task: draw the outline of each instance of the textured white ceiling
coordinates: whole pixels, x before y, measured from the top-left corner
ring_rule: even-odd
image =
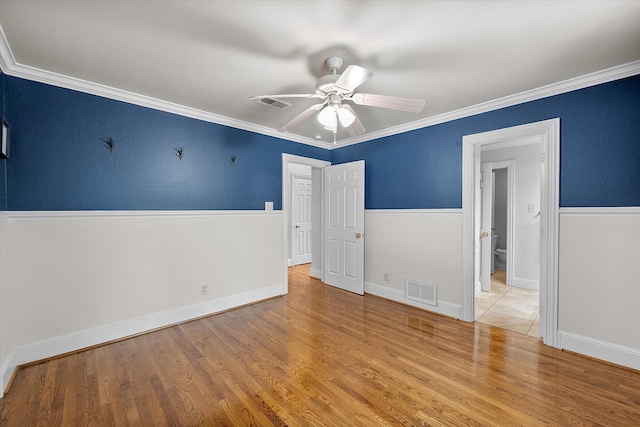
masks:
[[[251,95],[282,93],[312,93],[316,79],[327,73],[323,61],[330,56],[342,56],[346,65],[357,64],[376,73],[356,91],[426,99],[426,108],[418,114],[369,107],[353,106],[368,132],[360,140],[418,121],[537,88],[640,60],[640,1],[167,1],[48,1],[0,0],[0,24],[12,58],[4,58],[5,68],[20,69],[23,75],[41,70],[195,109],[241,127],[274,132],[318,99],[287,99],[294,106],[281,111],[248,100]],[[317,134],[326,142],[334,138],[312,117],[294,130],[294,135],[281,135],[290,139],[313,142]],[[349,143],[349,135],[341,129],[337,139]]]

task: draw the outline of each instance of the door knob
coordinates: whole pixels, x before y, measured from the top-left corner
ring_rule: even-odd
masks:
[[[482,233],[482,237],[485,238],[489,236],[489,233],[485,231],[485,232]]]
[[[359,238],[364,237],[364,233],[356,233],[355,236],[357,238]]]

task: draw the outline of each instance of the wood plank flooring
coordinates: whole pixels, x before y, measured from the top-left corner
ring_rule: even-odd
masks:
[[[308,277],[308,267],[290,269],[290,291],[289,295],[19,369],[7,395],[0,402],[0,425],[5,426],[275,426],[480,426],[595,425],[628,426],[640,424],[640,373],[547,347],[535,338],[479,323],[468,324],[367,295],[363,297],[329,287]]]

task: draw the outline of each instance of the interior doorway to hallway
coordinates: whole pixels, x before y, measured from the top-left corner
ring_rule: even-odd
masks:
[[[324,283],[359,294],[364,294],[364,189],[365,185],[364,174],[364,161],[349,162],[331,166],[329,162],[296,156],[283,153],[282,200],[284,218],[283,225],[284,244],[283,271],[283,295],[288,292],[288,280],[287,269],[291,263],[288,256],[291,246],[289,242],[293,233],[290,222],[292,207],[291,196],[292,186],[290,176],[292,171],[299,165],[311,166],[312,192],[312,204],[311,220],[312,224],[311,251],[311,276],[320,279]]]
[[[283,257],[283,295],[288,293],[288,268],[292,263],[291,259],[293,231],[296,225],[293,220],[292,192],[292,177],[302,170],[310,170],[311,184],[311,195],[310,208],[311,223],[310,246],[311,257],[310,276],[322,279],[322,243],[321,232],[324,226],[322,222],[323,197],[322,190],[322,169],[330,165],[330,162],[288,154],[282,154],[282,203],[284,220],[283,231],[284,250]]]

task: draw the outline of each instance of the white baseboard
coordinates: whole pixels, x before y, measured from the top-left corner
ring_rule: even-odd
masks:
[[[539,291],[540,287],[539,286],[539,281],[535,280],[525,279],[516,277],[512,277],[512,286],[515,287],[532,290]]]
[[[405,291],[395,289],[365,281],[365,292],[374,295],[418,308],[457,319],[460,319],[461,313],[461,307],[459,304],[455,304],[439,301],[437,306],[433,306],[428,304],[424,304],[417,301],[410,300],[405,298]]]
[[[14,359],[14,352],[10,351],[6,358],[0,367],[0,397],[4,397],[4,394],[15,369],[17,365],[15,364]]]
[[[619,365],[638,370],[640,370],[640,350],[575,334],[563,331],[558,331],[560,348]]]
[[[310,270],[310,276],[317,279],[322,280],[322,277],[321,270],[312,268]]]
[[[41,341],[19,346],[12,349],[0,367],[0,389],[3,393],[10,380],[13,373],[18,366],[112,341],[208,315],[266,299],[282,295],[283,284],[273,286],[175,309],[118,323],[85,330]]]

